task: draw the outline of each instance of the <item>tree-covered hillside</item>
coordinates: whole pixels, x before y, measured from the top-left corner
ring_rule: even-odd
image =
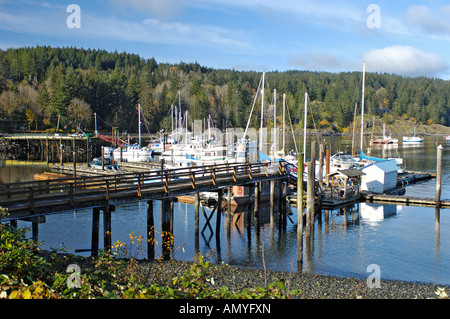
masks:
[[[100,131],[111,131],[112,126],[118,127],[120,132],[137,132],[137,105],[141,104],[149,130],[153,132],[171,128],[171,105],[179,107],[179,91],[182,111],[189,113],[189,123],[196,119],[202,120],[210,115],[218,128],[231,127],[245,127],[262,74],[258,72],[242,72],[204,67],[196,63],[182,63],[176,64],[158,63],[154,58],[146,59],[134,54],[75,48],[32,47],[0,51],[0,131],[11,131],[22,128],[42,130],[56,128],[59,119],[59,127],[67,131],[73,130],[77,125],[89,131],[94,129],[93,113],[98,115],[98,126]],[[284,92],[294,126],[303,123],[304,92],[309,93],[309,104],[314,120],[307,123],[312,127],[341,130],[351,125],[356,104],[360,113],[362,72],[333,73],[300,71],[266,72],[265,101],[265,125],[273,125],[274,88],[277,93],[276,98],[277,114],[280,116]],[[439,79],[411,78],[385,74],[367,73],[365,91],[365,114],[382,114],[386,116],[410,119],[419,123],[435,123],[450,125],[450,83]],[[255,111],[252,120],[255,127],[259,125],[260,111]],[[258,97],[255,110],[260,107],[261,101]]]

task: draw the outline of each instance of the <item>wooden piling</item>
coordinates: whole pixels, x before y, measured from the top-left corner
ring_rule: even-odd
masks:
[[[194,197],[195,197],[194,207],[195,209],[195,252],[198,253],[199,251],[199,212],[200,196],[198,192],[196,192]]]
[[[218,192],[218,196],[216,216],[216,237],[219,238],[220,236],[221,214],[222,216],[222,189],[219,189]]]
[[[274,221],[274,213],[275,191],[275,182],[276,181],[272,180],[270,182],[270,224],[273,225]]]
[[[171,237],[172,235],[170,231],[170,200],[169,198],[165,198],[161,200],[161,218],[162,240],[162,256],[164,260],[168,260],[170,259],[171,241]]]
[[[227,187],[227,211],[226,213],[229,218],[231,215],[231,199],[232,187]]]
[[[259,219],[260,201],[260,183],[256,183],[255,185],[254,202],[254,216],[255,228],[258,228],[259,226]]]
[[[254,185],[250,185],[248,195],[249,193],[248,200],[248,204],[247,221],[247,227],[250,228],[253,209],[252,197],[254,197],[254,189],[255,189]]]
[[[326,174],[324,175],[328,176],[330,172],[330,150],[327,146],[326,151]],[[329,185],[329,181],[327,177],[326,182],[327,187]]]
[[[153,260],[155,256],[155,231],[154,226],[153,205],[153,201],[151,200],[147,202],[147,250],[148,260]]]
[[[35,243],[39,242],[38,241],[39,225],[39,223],[35,221],[32,221],[32,238]]]
[[[312,222],[314,222],[314,206],[315,200],[314,181],[315,183],[314,174],[314,162],[311,161],[307,163],[307,194],[306,217],[306,235],[308,238],[311,234],[313,230]]]
[[[94,207],[93,210],[92,232],[91,251],[91,255],[93,256],[97,256],[98,252],[99,240],[99,230],[100,214],[100,210],[98,207]]]
[[[325,146],[324,144],[320,144],[319,147],[319,169],[318,173],[319,185],[321,188],[323,184],[323,169],[325,150]]]
[[[103,216],[104,236],[104,250],[110,250],[112,245],[111,234],[111,212],[115,210],[115,207],[112,205],[106,205],[104,208],[103,212]]]
[[[436,203],[439,207],[440,204],[441,190],[441,186],[442,166],[442,157],[443,149],[442,145],[439,145],[437,148],[437,165],[436,184]]]
[[[297,217],[297,270],[302,273],[303,249],[303,227],[304,229],[303,220],[303,153],[299,153],[298,155],[297,188],[297,212],[298,210]]]

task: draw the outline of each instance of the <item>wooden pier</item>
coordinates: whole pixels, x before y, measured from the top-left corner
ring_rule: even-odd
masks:
[[[9,215],[0,222],[9,222],[13,225],[17,225],[17,220],[26,220],[32,222],[33,239],[38,240],[38,224],[45,222],[45,216],[49,214],[88,208],[93,208],[92,239],[92,254],[96,254],[98,250],[99,222],[100,211],[103,211],[104,239],[105,249],[111,249],[111,214],[117,205],[133,202],[146,201],[148,205],[147,229],[153,229],[153,200],[161,200],[161,221],[163,233],[173,233],[171,228],[173,224],[173,202],[176,197],[190,194],[194,194],[194,201],[196,209],[196,240],[198,240],[199,222],[200,192],[218,192],[218,201],[210,215],[206,217],[205,227],[209,225],[210,220],[215,212],[219,226],[222,209],[222,190],[227,189],[229,195],[231,186],[236,185],[242,185],[248,187],[257,195],[259,183],[266,181],[275,182],[286,185],[288,177],[285,161],[275,165],[258,163],[226,164],[166,170],[157,170],[134,173],[118,173],[111,175],[84,177],[71,177],[0,185],[0,206],[8,209]],[[286,196],[286,192],[282,191],[278,193],[280,197],[279,202],[287,202],[282,196]],[[256,201],[251,210],[257,217],[258,205]],[[149,246],[149,257],[152,250]],[[280,213],[287,210],[281,208]],[[149,240],[153,235],[149,233]],[[218,235],[219,228],[215,231]]]

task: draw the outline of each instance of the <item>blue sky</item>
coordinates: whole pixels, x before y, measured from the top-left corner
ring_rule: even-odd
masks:
[[[196,62],[207,67],[243,70],[267,71],[304,70],[337,72],[362,70],[362,61],[366,60],[366,70],[370,72],[385,72],[411,76],[426,76],[450,79],[450,6],[447,1],[435,0],[418,3],[402,0],[318,0],[158,0],[113,0],[71,1],[0,0],[0,48],[43,45],[80,47],[122,52],[135,53],[145,58],[153,57],[159,62]],[[71,3],[79,6],[80,27],[70,28],[67,23],[75,12],[66,10]]]

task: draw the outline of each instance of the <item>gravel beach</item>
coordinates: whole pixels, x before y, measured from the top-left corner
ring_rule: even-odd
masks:
[[[210,273],[214,280],[214,287],[226,286],[231,290],[237,290],[246,288],[263,287],[282,278],[285,280],[286,289],[299,289],[303,292],[298,298],[311,299],[421,299],[440,298],[437,294],[438,288],[444,288],[446,293],[450,295],[450,287],[441,285],[385,280],[381,279],[380,288],[368,288],[366,280],[304,273],[268,271],[244,268],[226,265],[220,265],[210,264]],[[163,262],[144,262],[139,264],[142,270],[150,274],[148,281],[162,283],[169,282],[176,276],[180,276],[191,266],[193,262],[173,261],[165,261]]]

